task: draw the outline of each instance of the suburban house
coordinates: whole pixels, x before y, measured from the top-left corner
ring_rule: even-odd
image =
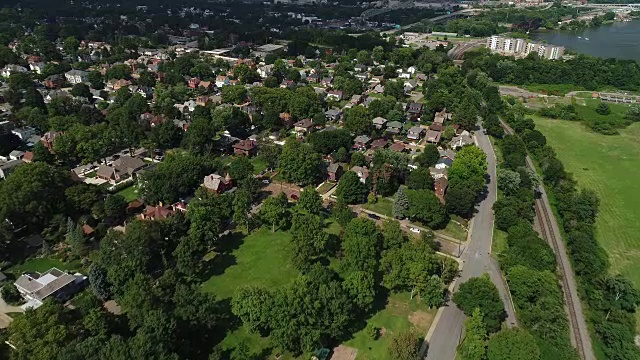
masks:
[[[357,105],[363,102],[364,98],[362,95],[354,94],[351,99],[350,102],[351,104],[356,105]]]
[[[343,173],[343,169],[341,165],[338,163],[332,163],[328,165],[327,170],[327,177],[329,181],[335,182],[339,181],[339,180]]]
[[[223,177],[217,174],[211,174],[204,177],[203,186],[208,190],[220,194],[224,192],[233,188],[233,181],[228,173]]]
[[[45,78],[43,82],[44,86],[51,89],[53,88],[57,88],[61,87],[65,80],[65,79],[66,78],[59,74],[54,74],[56,75],[51,75]]]
[[[274,66],[273,64],[267,64],[269,65],[265,65],[258,68],[257,71],[261,78],[266,78],[272,75]]]
[[[145,209],[138,217],[141,220],[151,221],[160,220],[164,220],[174,215],[175,215],[176,211],[169,206],[163,206],[161,204],[157,206],[151,206],[147,205]]]
[[[397,121],[392,121],[387,123],[386,124],[386,130],[387,132],[395,135],[396,134],[398,134],[402,131],[403,125],[401,122]]]
[[[414,102],[412,102],[408,104],[407,112],[411,118],[416,119],[420,118],[422,114],[423,108],[423,104]]]
[[[437,169],[443,169],[451,167],[453,161],[450,159],[445,157],[439,159],[434,166]]]
[[[382,129],[384,128],[387,121],[385,118],[381,117],[377,116],[379,117],[375,117],[372,121],[376,129]]]
[[[389,149],[394,152],[398,152],[401,153],[406,151],[406,147],[404,143],[400,142],[395,142],[397,143],[392,144]]]
[[[372,150],[381,149],[385,148],[388,144],[388,142],[387,140],[382,138],[379,138],[371,142],[370,149]]]
[[[9,159],[12,160],[22,160],[25,154],[25,152],[17,150],[14,150],[9,153]]]
[[[442,124],[433,122],[430,126],[429,124],[429,130],[438,131],[438,132],[442,132],[447,128]]]
[[[443,124],[447,121],[450,121],[452,118],[452,114],[446,112],[446,108],[445,107],[442,111],[438,112],[436,112],[434,118],[433,123],[436,124]]]
[[[24,67],[19,65],[9,64],[0,70],[0,75],[5,78],[9,78],[12,74],[19,73],[25,73],[29,71],[28,69]]]
[[[350,169],[350,170],[356,173],[362,183],[365,183],[369,176],[369,169],[365,167],[355,166]]]
[[[468,131],[464,130],[459,136],[455,136],[451,141],[449,145],[450,149],[456,149],[464,147],[464,146],[474,144],[474,142],[473,138]]]
[[[448,179],[445,177],[441,177],[434,181],[434,190],[435,194],[441,202],[441,203],[445,203],[444,195],[445,195],[447,187],[448,187]]]
[[[441,168],[439,169],[434,167],[430,167],[429,169],[430,173],[434,180],[437,180],[444,177],[445,178],[447,178],[448,174],[448,169],[446,168]]]
[[[216,77],[215,83],[216,87],[220,88],[226,85],[229,85],[230,83],[230,79],[228,76],[220,75]]]
[[[246,139],[238,142],[233,145],[234,153],[234,154],[239,155],[243,155],[249,157],[256,155],[257,151],[257,145],[255,141],[250,139]]]
[[[18,166],[23,164],[25,162],[22,160],[9,160],[11,161],[4,162],[0,162],[0,179],[6,179],[7,176]]]
[[[419,126],[412,126],[408,131],[407,137],[412,140],[417,140],[421,139],[425,132],[425,129]]]
[[[83,83],[88,81],[88,72],[80,70],[74,69],[65,73],[65,77],[67,81],[68,82],[75,85],[76,84]]]
[[[312,119],[307,118],[297,122],[294,125],[294,129],[297,134],[298,137],[303,137],[306,133],[310,132],[314,125]]]
[[[61,301],[67,300],[81,289],[85,285],[86,277],[80,274],[70,274],[55,268],[53,268],[43,273],[34,272],[21,275],[14,284],[22,296],[28,301],[32,302],[34,308],[40,306],[46,298],[53,297]]]
[[[100,165],[96,173],[96,177],[107,181],[112,184],[115,184],[123,180],[134,177],[135,175],[147,165],[143,160],[137,157],[123,156],[112,162],[111,166],[105,165]]]
[[[342,112],[340,109],[336,108],[331,108],[325,112],[325,116],[326,116],[328,120],[333,121],[338,121],[340,120],[342,116]]]
[[[354,143],[353,148],[356,150],[365,150],[367,149],[370,142],[371,142],[371,138],[370,138],[366,135],[359,135],[354,139]]]
[[[433,144],[438,144],[440,141],[441,136],[442,132],[430,129],[426,132],[426,141]]]
[[[40,140],[47,149],[51,152],[53,151],[53,144],[56,138],[61,135],[63,134],[63,132],[53,131],[49,131],[44,134]]]
[[[342,100],[343,96],[343,92],[338,90],[332,90],[328,92],[326,97],[328,101],[329,100],[333,100],[338,101]]]

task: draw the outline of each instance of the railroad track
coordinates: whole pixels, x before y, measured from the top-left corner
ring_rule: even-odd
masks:
[[[565,248],[560,246],[559,242],[563,241],[562,238],[558,238],[554,230],[552,216],[549,212],[549,209],[544,201],[546,194],[542,193],[541,186],[536,191],[542,195],[539,199],[535,199],[534,206],[540,225],[541,235],[549,244],[552,248],[556,257],[557,265],[561,275],[561,284],[569,318],[572,334],[573,342],[581,360],[591,360],[595,358],[591,348],[591,344],[584,317],[580,304],[575,303],[580,301],[577,294],[577,290],[573,292],[569,278],[573,279],[573,271],[567,256]],[[507,134],[513,135],[514,132],[507,124],[500,120],[502,126]],[[527,154],[526,162],[528,167],[535,172],[536,170],[532,161]],[[578,316],[576,307],[580,307],[580,317]],[[582,318],[583,327],[579,324]],[[581,331],[582,327],[586,331]]]
[[[583,335],[580,330],[577,317],[573,298],[569,292],[569,284],[567,278],[567,273],[572,270],[566,269],[560,255],[560,250],[557,239],[551,226],[551,219],[547,207],[543,204],[541,199],[535,199],[535,209],[537,217],[538,218],[542,235],[553,248],[556,258],[558,267],[562,275],[561,278],[564,296],[567,307],[569,318],[573,333],[573,336],[577,350],[581,359],[585,359],[585,355],[584,344],[582,340]]]

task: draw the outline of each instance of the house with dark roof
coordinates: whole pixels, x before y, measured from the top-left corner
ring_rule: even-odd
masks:
[[[256,155],[257,151],[257,145],[255,141],[251,139],[246,139],[238,142],[233,145],[234,154],[239,155],[250,157]]]
[[[303,137],[303,136],[311,131],[314,125],[312,119],[307,118],[302,120],[295,123],[294,126],[294,130],[297,134],[298,137]]]
[[[362,183],[366,183],[366,181],[370,175],[369,170],[367,167],[354,166],[349,170],[356,173],[359,179]]]
[[[112,184],[115,184],[123,180],[134,177],[141,170],[146,167],[147,164],[141,159],[137,157],[123,156],[113,161],[112,165],[100,165],[96,173],[96,177],[107,181]]]
[[[366,150],[371,142],[371,138],[366,135],[359,135],[354,139],[354,143],[353,148],[356,150]]]
[[[396,121],[386,122],[386,132],[390,133],[395,135],[400,133],[402,130],[403,126],[404,126],[402,122]]]
[[[385,118],[381,117],[378,116],[373,119],[372,122],[376,129],[382,129],[384,128],[387,121]]]
[[[378,138],[378,139],[372,141],[370,147],[371,150],[381,149],[385,148],[388,144],[388,142],[387,140],[382,138]]]
[[[151,221],[160,220],[164,220],[174,215],[175,215],[176,211],[169,206],[161,206],[163,205],[151,206],[147,205],[145,209],[138,217],[141,220]]]
[[[443,204],[445,203],[445,199],[444,198],[448,185],[448,179],[445,177],[441,177],[434,181],[434,190],[435,194],[438,198]]]
[[[418,119],[422,115],[423,109],[423,104],[414,102],[412,102],[408,104],[407,108],[407,112],[410,118],[414,119]]]
[[[341,110],[337,108],[331,108],[325,112],[325,116],[326,116],[328,120],[333,121],[338,121],[341,119],[342,115],[342,110]]]
[[[425,132],[425,129],[419,126],[412,126],[408,131],[407,137],[412,140],[418,140],[422,138]]]
[[[339,181],[339,180],[343,173],[343,167],[338,163],[332,163],[327,166],[327,179],[330,181],[335,182]]]
[[[427,142],[434,144],[438,144],[440,140],[441,136],[442,133],[439,131],[437,131],[429,129],[426,133],[426,135],[425,137]]]

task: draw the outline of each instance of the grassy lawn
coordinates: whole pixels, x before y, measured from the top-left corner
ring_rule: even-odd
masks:
[[[506,251],[508,246],[507,241],[507,233],[503,231],[498,229],[494,227],[492,243],[492,247],[491,251],[496,257]]]
[[[36,258],[29,259],[22,264],[18,264],[8,269],[8,272],[12,272],[14,275],[18,276],[26,272],[43,272],[48,270],[54,267],[63,270],[75,270],[80,268],[81,266],[80,262],[72,262],[68,263],[54,258],[46,257]]]
[[[330,182],[324,182],[317,190],[320,195],[324,195],[326,193],[338,184]]]
[[[97,171],[93,171],[89,172],[85,174],[84,175],[85,178],[95,178],[97,175]]]
[[[445,229],[440,230],[436,232],[458,239],[462,241],[466,241],[467,237],[467,232],[463,227],[456,223],[450,220]]]
[[[388,354],[388,349],[392,335],[412,328],[420,338],[423,338],[430,326],[437,310],[435,309],[428,309],[420,300],[415,298],[411,301],[409,293],[401,293],[397,294],[391,294],[384,308],[368,319],[367,324],[371,324],[379,328],[382,335],[376,340],[372,340],[366,333],[364,329],[354,334],[353,338],[343,344],[358,349],[357,360],[382,360],[391,359]]]
[[[602,101],[598,99],[587,98],[577,103],[575,107],[578,114],[581,118],[590,123],[603,122],[609,123],[617,127],[623,127],[625,121],[624,117],[630,106],[628,105],[611,103],[607,103],[611,109],[611,113],[608,115],[601,115],[596,112],[595,109]],[[584,102],[584,106],[581,106],[580,102]]]
[[[393,200],[389,198],[378,197],[378,201],[373,204],[364,204],[363,207],[368,210],[384,215],[388,216],[392,216],[392,212]]]
[[[267,169],[268,165],[267,161],[266,161],[260,157],[253,157],[251,160],[252,165],[253,163],[254,169],[254,174],[258,174]]]
[[[640,124],[634,124],[627,128],[620,130],[620,136],[605,136],[589,131],[580,123],[545,119],[537,117],[535,121],[538,129],[543,132],[567,170],[572,173],[580,186],[595,190],[599,195],[601,204],[596,226],[596,237],[609,254],[612,272],[626,274],[636,285],[640,287],[640,239],[637,235],[640,231],[640,192],[640,169],[637,165],[640,158]]]
[[[583,90],[585,88],[569,84],[530,84],[528,85],[523,85],[522,87],[530,91],[550,95],[564,96],[567,92]]]
[[[206,291],[213,292],[220,298],[231,298],[238,287],[246,285],[262,285],[269,288],[273,288],[288,284],[298,275],[298,271],[289,263],[291,235],[286,232],[278,231],[271,233],[270,229],[262,228],[239,240],[240,244],[237,248],[228,253],[220,254],[211,261],[214,275],[202,285]],[[222,238],[221,242],[226,241]]]
[[[136,184],[131,184],[133,185],[124,188],[117,192],[116,194],[123,196],[126,200],[128,202],[135,201],[138,197],[138,190]]]

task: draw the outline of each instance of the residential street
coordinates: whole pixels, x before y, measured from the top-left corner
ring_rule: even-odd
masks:
[[[473,221],[471,238],[461,257],[464,262],[464,266],[459,279],[457,281],[455,291],[460,284],[473,277],[477,277],[488,272],[491,279],[497,287],[506,306],[507,318],[506,322],[509,327],[516,326],[515,312],[509,294],[503,281],[497,263],[490,254],[491,249],[493,222],[493,214],[492,207],[497,197],[496,172],[496,161],[494,152],[488,137],[481,129],[475,132],[477,144],[487,155],[489,180],[487,197],[478,206],[478,211]],[[462,338],[465,316],[451,300],[443,311],[442,315],[438,322],[434,333],[429,342],[429,347],[426,359],[441,360],[454,360],[457,347]]]

